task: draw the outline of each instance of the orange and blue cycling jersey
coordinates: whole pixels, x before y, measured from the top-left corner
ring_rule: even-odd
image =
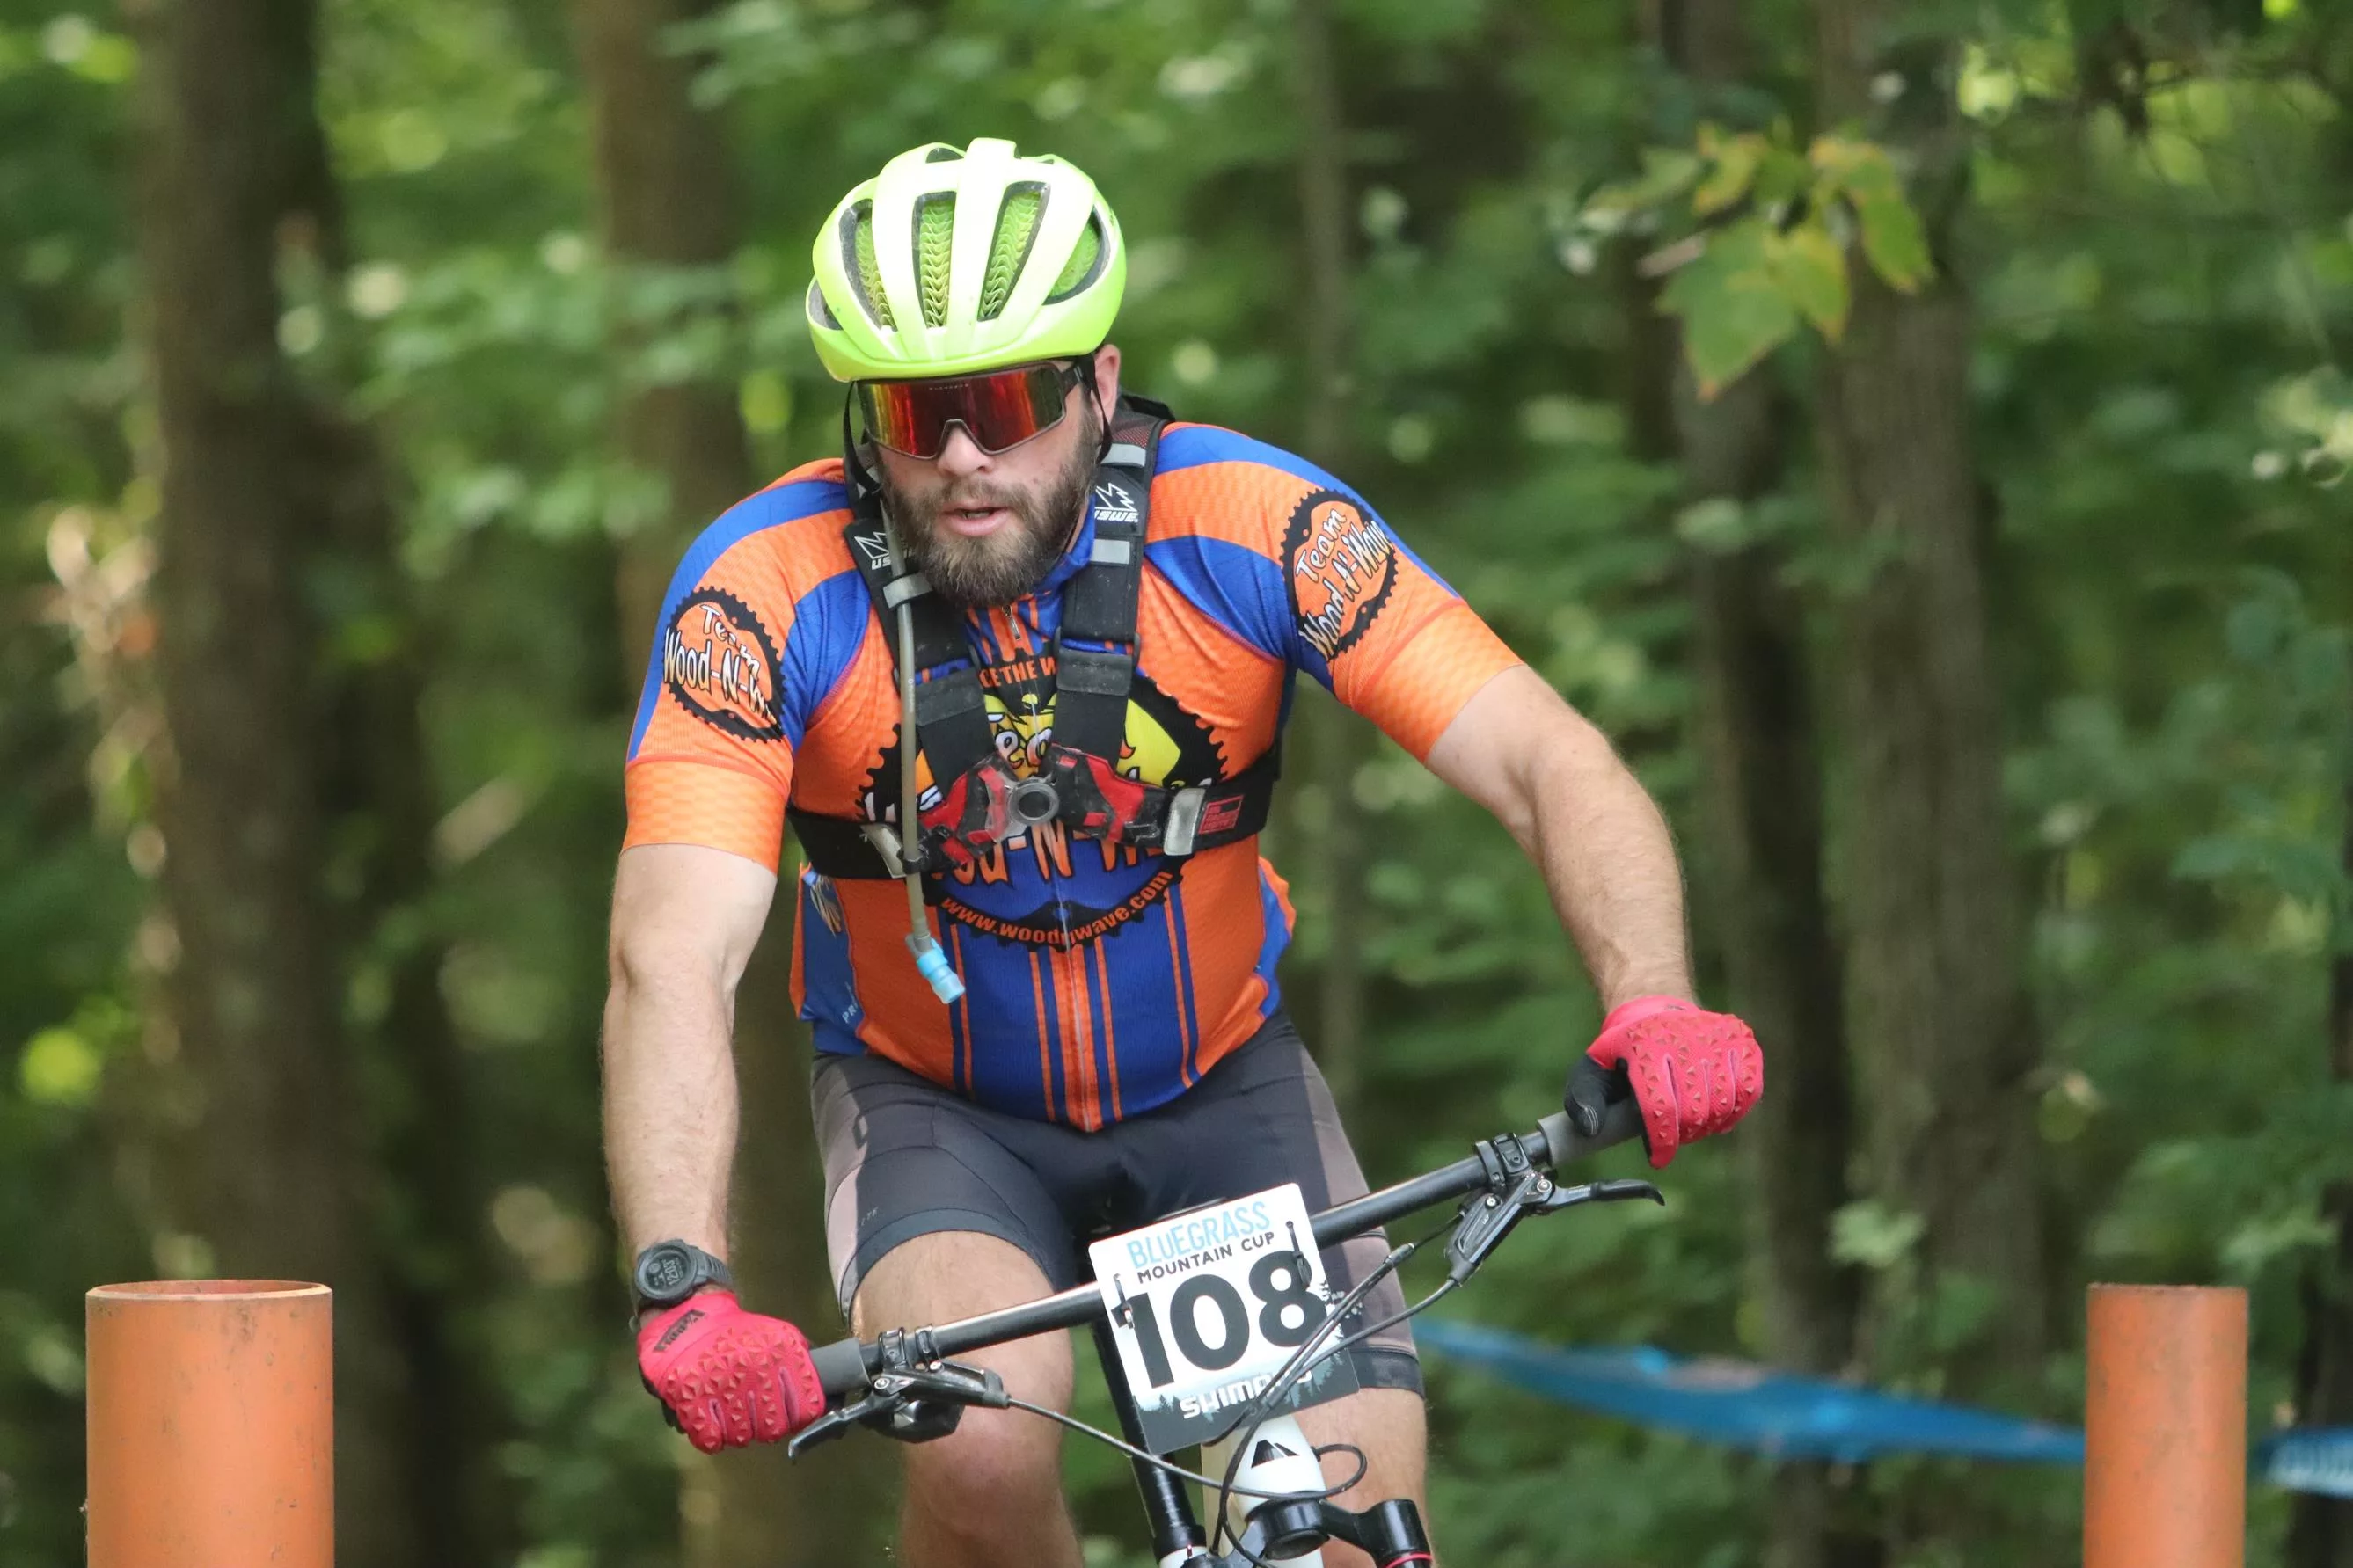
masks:
[[[820,1052],[878,1054],[997,1110],[1092,1130],[1168,1102],[1260,1027],[1280,1001],[1276,970],[1293,924],[1285,885],[1248,838],[1175,860],[1066,834],[1050,822],[1007,843],[972,867],[925,879],[934,929],[967,989],[952,1006],[934,1001],[906,946],[907,900],[902,883],[799,874],[793,995]],[[1276,744],[1303,669],[1419,759],[1472,695],[1517,658],[1350,489],[1293,455],[1219,427],[1176,423],[1165,430],[1152,487],[1122,772],[1166,787],[1232,778]],[[876,820],[897,797],[899,708],[890,650],[845,538],[849,505],[837,458],[799,468],[722,516],[689,550],[671,584],[628,751],[627,846],[691,843],[777,866],[786,810]],[[1059,565],[1029,597],[965,617],[997,744],[1019,773],[1034,770],[1051,729],[1052,651],[1063,586],[1093,550],[1091,516]]]

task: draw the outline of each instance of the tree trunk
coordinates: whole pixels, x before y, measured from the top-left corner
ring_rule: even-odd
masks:
[[[573,0],[572,16],[591,112],[596,172],[606,248],[621,279],[658,268],[707,268],[725,266],[738,245],[733,188],[723,125],[691,101],[691,85],[702,59],[673,53],[665,39],[670,29],[710,10],[704,0]],[[634,696],[669,576],[692,533],[743,498],[754,484],[748,443],[733,385],[705,380],[632,389],[617,433],[630,463],[668,487],[659,525],[624,547],[618,589],[623,648],[634,656],[627,689]],[[624,323],[624,344],[682,322]]]
[[[2353,1426],[2353,1184],[2332,1183],[2324,1199],[2324,1214],[2337,1238],[2333,1251],[2308,1268],[2303,1290],[2306,1329],[2297,1377],[2297,1421],[2304,1426]],[[2290,1568],[2353,1568],[2353,1501],[2301,1492],[2295,1499],[2285,1559]],[[2332,970],[2328,1016],[2330,1076],[2337,1084],[2353,1080],[2353,932],[2339,929]],[[2347,816],[2342,863],[2348,883],[2353,883],[2353,776],[2348,776],[2344,797]]]
[[[1734,1004],[1757,1031],[1770,1064],[1771,1091],[1747,1120],[1742,1141],[1750,1189],[1750,1263],[1759,1286],[1764,1357],[1776,1366],[1831,1376],[1848,1369],[1854,1352],[1859,1282],[1831,1258],[1831,1219],[1847,1200],[1852,1121],[1841,961],[1823,892],[1820,763],[1801,607],[1780,578],[1786,553],[1769,543],[1717,554],[1696,552],[1690,563],[1704,803],[1718,936]],[[1756,499],[1778,468],[1773,386],[1754,374],[1703,406],[1684,376],[1677,413],[1690,496]],[[1788,1461],[1779,1465],[1767,1503],[1767,1568],[1821,1568],[1876,1560],[1876,1543],[1840,1521],[1843,1489],[1821,1462]]]
[[[1335,474],[1345,469],[1349,405],[1352,398],[1345,130],[1336,70],[1330,0],[1297,0],[1293,9],[1293,59],[1300,128],[1298,174],[1305,308],[1303,455]],[[1335,703],[1313,702],[1301,710],[1307,754],[1324,812],[1311,838],[1324,899],[1328,952],[1319,977],[1316,1040],[1321,1065],[1342,1112],[1356,1109],[1363,1076],[1366,836],[1353,781],[1371,752],[1366,723]]]
[[[1880,1363],[1942,1358],[1955,1394],[1979,1397],[1996,1382],[2029,1387],[2045,1339],[2037,1142],[2031,1088],[2038,1050],[2021,980],[2019,927],[2000,801],[1999,715],[1989,652],[1968,382],[1971,310],[1946,244],[1966,183],[1967,139],[1949,93],[1952,40],[1913,34],[1894,54],[1876,48],[1893,14],[1880,0],[1818,0],[1825,120],[1872,118],[1874,96],[1889,104],[1869,129],[1915,168],[1911,194],[1927,226],[1939,276],[1913,297],[1895,294],[1857,262],[1852,316],[1842,342],[1823,359],[1820,431],[1831,532],[1854,577],[1835,589],[1849,838],[1842,856],[1849,930],[1849,1030],[1863,1045],[1874,1193],[1884,1205],[1921,1226],[1906,1265],[1884,1271],[1868,1329]],[[1948,1330],[1957,1316],[1974,1327],[1949,1352],[1920,1334],[1931,1301]]]
[[[311,460],[306,402],[278,347],[280,247],[300,237],[316,150],[308,5],[301,0],[157,0],[137,13],[148,68],[142,72],[139,232],[164,462],[158,537],[158,668],[169,751],[161,772],[158,815],[167,849],[162,892],[180,952],[162,994],[180,1116],[168,1136],[166,1210],[225,1275],[319,1279],[337,1291],[339,1556],[347,1568],[405,1568],[425,1559],[430,1503],[404,1471],[407,1408],[379,1371],[394,1363],[385,1301],[344,1162],[354,1126],[343,1076],[339,955],[317,879],[325,847],[311,758],[318,647],[300,587],[304,548],[316,525],[299,486],[286,481]]]
[[[664,34],[704,9],[694,0],[574,0],[573,18],[590,100],[606,245],[617,269],[723,267],[737,245],[727,150],[722,124],[692,105],[689,88],[699,61],[669,51]],[[730,1259],[746,1306],[792,1319],[820,1342],[841,1327],[825,1255],[818,1170],[807,1106],[807,1048],[788,996],[793,883],[788,865],[775,914],[740,988],[735,1034],[743,1126],[733,1184]],[[680,1503],[688,1568],[823,1567],[876,1558],[878,1521],[888,1521],[888,1468],[878,1444],[851,1441],[788,1465],[781,1446],[687,1460]],[[750,454],[733,385],[712,381],[632,390],[618,435],[629,460],[661,479],[668,498],[659,527],[628,542],[620,559],[618,590],[630,691],[642,673],[667,580],[688,538],[754,488]]]
[[[1841,960],[1824,891],[1820,762],[1803,608],[1781,579],[1788,553],[1777,542],[1724,551],[1694,550],[1687,564],[1694,619],[1694,654],[1707,873],[1732,1002],[1757,1032],[1770,1065],[1771,1089],[1749,1118],[1741,1140],[1749,1181],[1750,1263],[1758,1285],[1766,1359],[1788,1369],[1834,1376],[1849,1365],[1854,1352],[1859,1282],[1831,1258],[1831,1218],[1847,1201],[1852,1114]],[[1753,502],[1782,483],[1787,422],[1769,368],[1740,378],[1712,402],[1701,402],[1688,371],[1677,372],[1672,418],[1689,499]],[[1841,1522],[1842,1494],[1827,1465],[1795,1460],[1778,1466],[1767,1506],[1767,1568],[1821,1568],[1875,1560],[1877,1543]],[[1667,55],[1703,94],[1744,81],[1752,64],[1742,0],[1670,0],[1659,16]]]

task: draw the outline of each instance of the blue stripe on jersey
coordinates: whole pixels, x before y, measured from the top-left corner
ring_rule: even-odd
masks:
[[[851,568],[818,583],[796,603],[794,622],[786,637],[779,676],[780,715],[789,747],[799,747],[808,723],[853,665],[873,619],[870,595],[858,573]]]
[[[862,1054],[866,1048],[855,1033],[866,1016],[856,994],[847,933],[832,931],[819,909],[818,877],[804,868],[800,875],[800,900],[795,927],[796,940],[801,943],[805,993],[799,1016],[812,1024],[817,1050],[829,1054]]]
[[[1280,563],[1251,549],[1225,541],[1187,534],[1152,541],[1145,548],[1145,560],[1195,608],[1245,644],[1270,658],[1289,662],[1312,652],[1296,635],[1296,622]]]
[[[1272,468],[1317,487],[1330,489],[1350,499],[1371,519],[1396,535],[1374,508],[1354,489],[1311,462],[1286,450],[1221,427],[1198,426],[1167,431],[1160,447],[1156,472],[1166,473],[1218,462],[1240,461]],[[1396,541],[1400,551],[1445,591],[1452,595],[1455,591],[1400,539]]]
[[[634,759],[650,724],[661,686],[662,634],[683,600],[724,552],[754,534],[811,516],[848,509],[847,492],[838,480],[803,480],[761,491],[737,503],[707,527],[685,553],[665,593],[640,702],[630,737],[628,754]]]
[[[1182,1074],[1185,1084],[1188,1086],[1199,1078],[1198,1052],[1200,1033],[1190,958],[1189,939],[1184,910],[1184,888],[1181,879],[1172,889],[1167,906],[1168,917],[1174,923],[1178,980],[1181,989],[1178,1017],[1181,1028],[1183,1051]]]
[[[1268,987],[1261,1006],[1261,1016],[1271,1016],[1280,1005],[1280,989],[1277,967],[1282,954],[1287,947],[1291,934],[1279,900],[1262,861],[1259,872],[1264,928],[1261,950],[1257,970]]]

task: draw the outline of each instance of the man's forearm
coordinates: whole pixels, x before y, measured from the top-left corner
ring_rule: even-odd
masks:
[[[633,977],[627,963],[617,963],[605,1016],[603,1057],[605,1138],[610,1184],[625,1244],[632,1253],[662,1239],[678,1238],[725,1258],[727,1192],[737,1127],[737,1089],[731,1047],[732,1005],[722,985]]]
[[[1636,995],[1692,996],[1682,879],[1672,840],[1662,814],[1601,735],[1581,717],[1573,716],[1545,752],[1545,763],[1532,782],[1527,850],[1543,873],[1556,912],[1577,944],[1606,1011]]]

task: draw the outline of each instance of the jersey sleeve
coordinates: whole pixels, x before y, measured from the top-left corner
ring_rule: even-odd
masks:
[[[817,706],[839,673],[813,653],[799,611],[806,586],[823,565],[809,558],[839,544],[839,529],[845,517],[839,484],[803,470],[741,503],[712,524],[687,552],[665,596],[625,770],[628,828],[623,848],[656,844],[689,844],[721,849],[776,869],[794,769],[794,752]]]
[[[1423,758],[1472,695],[1500,672],[1522,662],[1464,600],[1408,550],[1386,522],[1352,494],[1321,488],[1299,499],[1282,521],[1281,548],[1294,662],[1417,758]]]
[[[1496,674],[1521,662],[1468,604],[1412,552],[1359,496],[1324,471],[1287,451],[1216,426],[1177,424],[1165,432],[1154,489],[1155,523],[1146,558],[1190,603],[1247,646],[1308,673],[1418,758],[1423,758],[1470,698]]]

